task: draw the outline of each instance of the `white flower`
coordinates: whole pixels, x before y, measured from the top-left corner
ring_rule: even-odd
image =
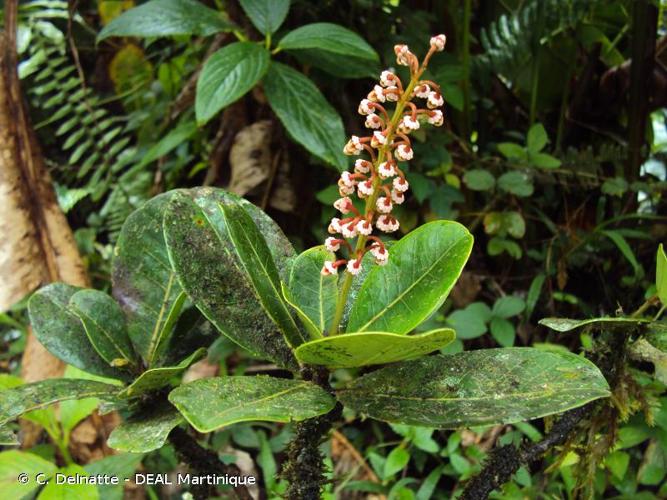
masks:
[[[413,151],[410,145],[403,143],[398,146],[395,151],[395,157],[401,161],[407,161],[413,158]]]
[[[434,91],[433,91],[429,93],[427,100],[427,104],[428,108],[433,109],[441,106],[445,103],[442,97],[438,92]]]
[[[351,173],[348,171],[346,171],[341,174],[341,176],[338,183],[346,186],[352,186],[356,185],[357,181],[353,178]]]
[[[324,244],[327,250],[331,252],[335,252],[339,250],[340,248],[340,240],[334,237],[327,237]]]
[[[372,226],[369,221],[365,220],[360,220],[356,225],[356,230],[359,234],[367,236],[371,234],[372,232]]]
[[[370,170],[371,165],[372,165],[369,161],[361,159],[357,159],[355,162],[355,172],[363,174],[367,174]]]
[[[394,86],[397,80],[398,80],[396,75],[393,72],[386,70],[381,73],[380,78],[380,84],[384,87]]]
[[[428,98],[428,96],[431,91],[431,90],[428,84],[423,83],[416,86],[413,93],[416,97],[423,98]]]
[[[330,261],[325,261],[325,262],[322,268],[321,273],[324,276],[337,274],[337,267],[334,266],[334,262]]]
[[[355,275],[359,274],[362,270],[361,261],[360,259],[353,259],[347,262],[347,270],[350,274]]]
[[[375,131],[371,139],[371,145],[372,147],[377,148],[386,144],[386,137],[383,133],[379,131]]]
[[[370,180],[367,180],[362,182],[358,184],[358,191],[359,197],[363,198],[367,196],[371,196],[372,195],[374,191],[372,183]]]
[[[392,184],[394,190],[401,192],[403,192],[407,191],[409,187],[409,183],[408,182],[405,178],[401,177],[395,177]]]
[[[443,33],[438,35],[434,36],[430,39],[430,44],[437,52],[443,51],[446,43],[446,37]]]
[[[403,203],[405,199],[403,192],[394,190],[392,190],[391,193],[391,198],[394,203],[399,205]]]
[[[382,121],[380,117],[376,114],[372,113],[367,115],[365,122],[365,126],[368,128],[377,129],[382,127]]]
[[[385,88],[384,96],[387,102],[397,102],[399,99],[399,92],[397,87],[392,87]]]
[[[332,219],[328,227],[328,232],[331,234],[336,234],[341,232],[340,218],[332,218]]]
[[[347,214],[351,211],[353,207],[353,203],[349,197],[344,197],[339,199],[334,202],[333,206],[343,214]]]
[[[444,123],[444,118],[443,114],[441,110],[434,110],[429,113],[428,118],[428,123],[433,125],[436,126],[440,126]]]
[[[404,127],[409,130],[415,130],[419,129],[420,125],[418,120],[416,118],[414,119],[409,115],[405,115],[407,116],[404,116],[401,123],[403,127]]]
[[[377,199],[376,203],[376,207],[379,212],[382,213],[386,214],[391,212],[392,208],[392,204],[391,199],[385,196],[382,196]]]
[[[368,99],[363,99],[360,103],[358,109],[358,113],[362,115],[367,115],[373,113],[372,101]]]
[[[374,89],[370,91],[367,96],[367,100],[368,100],[372,102],[379,102],[380,99],[377,94],[375,90],[376,89]],[[383,101],[381,102],[384,102],[384,96],[382,96]]]
[[[363,150],[363,146],[358,136],[353,135],[344,148],[343,152],[347,155],[360,155]]]
[[[385,247],[376,242],[375,244],[371,246],[370,251],[375,258],[378,265],[385,265],[388,260],[389,254]]]
[[[382,162],[378,168],[378,174],[382,179],[386,179],[392,177],[396,175],[396,171],[395,166],[393,162]]]
[[[394,232],[399,229],[399,225],[398,220],[391,216],[387,215],[381,215],[376,222],[376,227],[381,230],[389,233]]]
[[[411,57],[415,57],[409,50],[408,46],[403,44],[398,44],[400,45],[395,45],[394,49],[396,56],[397,64],[405,66],[409,66]]]
[[[378,102],[384,103],[386,101],[384,89],[379,85],[375,85],[372,92],[373,92],[376,97]]]
[[[353,238],[357,236],[356,223],[354,220],[353,221],[348,223],[344,224],[341,225],[341,234],[346,238]]]
[[[342,184],[340,179],[339,178],[338,185],[339,189],[339,193],[341,197],[347,196],[352,194],[356,191],[354,185],[348,185]]]

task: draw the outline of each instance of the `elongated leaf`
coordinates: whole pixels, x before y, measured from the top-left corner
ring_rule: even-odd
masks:
[[[128,373],[114,368],[98,354],[91,344],[80,318],[75,313],[70,306],[70,299],[82,289],[61,283],[55,283],[42,288],[33,295],[28,304],[29,315],[35,336],[45,348],[55,356],[67,363],[88,372],[108,377],[128,379]]]
[[[200,432],[210,432],[222,427],[244,421],[264,421],[285,422],[305,420],[328,412],[334,407],[335,401],[325,390],[314,384],[304,381],[281,379],[265,376],[234,376],[202,379],[180,386],[170,393],[169,399],[179,410],[193,427]]]
[[[220,190],[204,189],[180,193],[175,197],[165,217],[165,234],[169,249],[169,254],[180,281],[189,296],[206,317],[225,335],[238,344],[259,356],[274,360],[283,366],[296,367],[296,362],[286,342],[266,313],[258,300],[233,248],[219,203],[239,198]],[[246,209],[260,227],[278,265],[286,268],[286,260],[293,250],[281,232],[269,218],[258,209],[246,205]]]
[[[379,57],[373,48],[362,38],[352,31],[339,25],[331,23],[315,23],[302,26],[288,33],[278,44],[278,48],[286,50],[305,49],[317,49],[321,51],[373,61],[378,61]]]
[[[0,391],[0,426],[30,411],[41,409],[61,401],[94,397],[110,401],[116,400],[119,387],[95,381],[80,379],[50,379]]]
[[[315,330],[310,333],[319,338],[331,323],[335,312],[338,290],[337,275],[322,276],[321,271],[324,262],[333,259],[333,254],[322,246],[318,246],[305,251],[298,256],[292,264],[289,281],[289,295],[299,314],[305,316],[302,320],[306,326],[311,325]]]
[[[147,392],[155,390],[166,386],[170,384],[172,378],[176,377],[182,374],[190,365],[204,357],[206,349],[200,348],[175,366],[166,366],[150,369],[142,373],[122,394],[131,397],[137,397]]]
[[[179,35],[200,35],[205,36],[232,30],[234,26],[223,13],[213,10],[194,0],[152,0],[129,10],[114,19],[101,30],[97,38],[98,42],[110,37],[157,37]]]
[[[348,333],[316,340],[301,345],[295,352],[297,358],[300,362],[310,364],[323,365],[329,368],[346,368],[389,363],[414,358],[437,350],[451,343],[455,338],[454,330],[448,329],[439,329],[420,334],[408,336],[391,333],[379,332]]]
[[[660,244],[656,256],[656,287],[657,293],[663,305],[667,305],[667,255],[666,255],[662,244]]]
[[[347,168],[347,161],[342,151],[346,141],[342,120],[337,112],[326,100],[314,83],[302,74],[295,70],[280,63],[272,62],[264,82],[265,93],[270,105],[291,136],[313,154],[342,171]]]
[[[118,303],[105,293],[95,290],[80,290],[74,294],[70,300],[70,306],[82,322],[85,330],[92,345],[102,358],[111,366],[123,366],[135,363],[136,356],[127,332],[124,315]]]
[[[14,450],[0,452],[0,490],[6,499],[19,499],[30,498],[29,494],[41,486],[36,482],[36,476],[40,473],[45,474],[41,477],[46,481],[55,473],[57,466],[51,462],[35,454],[27,452]],[[18,480],[19,474],[26,474],[28,478],[27,482],[23,483]]]
[[[391,248],[388,265],[373,268],[360,290],[352,309],[347,327],[347,332],[380,331],[402,334],[409,332],[441,306],[458,278],[469,256],[474,239],[466,228],[456,222],[444,221],[435,221],[420,227],[403,238]]]
[[[609,230],[601,230],[599,232],[609,238],[614,243],[631,265],[636,275],[643,275],[643,269],[641,265],[638,261],[633,251],[625,239],[620,232]]]
[[[165,402],[156,408],[150,408],[140,414],[132,416],[113,430],[107,442],[110,447],[116,450],[135,453],[146,453],[160,448],[164,445],[171,430],[183,422],[183,416],[170,404]]]
[[[290,0],[239,0],[242,8],[253,24],[261,33],[265,35],[274,33],[282,24],[286,17],[290,7]]]
[[[443,428],[519,422],[565,411],[610,394],[606,381],[596,366],[584,358],[571,353],[546,352],[531,348],[502,348],[466,352],[447,356],[430,356],[389,366],[363,376],[337,392],[340,401],[358,412],[379,420],[404,424]]]
[[[601,328],[609,327],[607,328],[630,327],[642,323],[648,322],[648,320],[639,318],[607,317],[601,317],[597,318],[593,318],[580,320],[567,318],[545,318],[540,320],[539,324],[543,325],[553,330],[560,332],[568,332],[587,325],[597,325]]]
[[[265,239],[259,229],[250,216],[239,203],[227,203],[220,205],[234,250],[261,303],[268,314],[285,336],[286,340],[292,347],[296,347],[306,340],[291,314],[289,308],[282,295],[279,274],[277,268]]]
[[[175,192],[170,192],[155,197],[131,214],[123,225],[115,250],[112,266],[113,295],[120,305],[126,317],[129,336],[136,350],[145,361],[147,366],[152,367],[156,365],[173,332],[173,327],[179,315],[186,297],[171,267],[163,234],[162,221],[164,210]]]
[[[252,42],[236,42],[220,49],[207,60],[197,81],[195,108],[198,124],[204,124],[224,108],[238,99],[249,91],[264,75],[268,69],[270,56],[268,50],[262,46]]]
[[[120,454],[109,455],[99,460],[84,465],[86,472],[91,475],[101,475],[106,474],[120,478],[119,484],[101,484],[97,485],[100,495],[103,500],[124,500],[124,492],[125,478],[134,478],[134,472],[141,463],[144,457],[142,453],[118,453]]]

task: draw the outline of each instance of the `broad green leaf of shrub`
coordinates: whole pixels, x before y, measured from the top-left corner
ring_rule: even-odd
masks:
[[[297,71],[283,64],[272,62],[264,81],[264,89],[270,105],[283,124],[290,135],[311,153],[342,171],[347,167],[347,160],[342,151],[346,141],[343,124],[339,114],[326,100],[317,87],[312,81]]]
[[[304,324],[314,336],[320,337],[330,324],[333,318],[336,306],[338,294],[338,280],[336,275],[322,276],[321,271],[324,262],[333,260],[334,255],[322,246],[318,246],[309,249],[300,254],[294,261],[291,268],[288,289],[289,296]]]
[[[101,30],[97,37],[98,42],[110,37],[158,37],[180,35],[198,35],[205,36],[234,29],[234,24],[229,21],[223,13],[209,8],[196,0],[152,0],[127,11],[114,19]]]
[[[371,46],[362,38],[352,31],[337,24],[322,22],[302,26],[290,32],[282,38],[278,45],[279,49],[287,50],[310,49],[362,59],[373,61],[379,61],[379,56]]]
[[[181,283],[188,295],[208,320],[222,333],[236,343],[258,356],[274,360],[282,366],[295,367],[296,362],[285,340],[263,308],[248,277],[242,270],[242,265],[234,250],[220,205],[227,201],[238,201],[239,198],[223,190],[205,189],[182,191],[175,196],[165,216],[165,233],[171,261]],[[274,260],[280,268],[287,268],[287,259],[294,253],[290,243],[271,219],[259,209],[248,203],[244,207],[259,227],[272,252]]]
[[[202,379],[180,386],[170,393],[169,399],[179,410],[190,424],[199,432],[209,432],[238,422],[249,421],[259,421],[286,422],[306,420],[328,412],[336,405],[333,397],[317,385],[306,381],[282,379],[265,376],[233,376]]]
[[[49,461],[33,453],[16,450],[0,451],[0,490],[7,499],[17,499],[30,498],[30,494],[41,486],[35,480],[38,473],[44,473],[43,479],[47,480],[53,476],[57,469],[56,465]],[[22,473],[28,474],[28,482],[22,483],[16,479]]]
[[[532,195],[534,191],[534,187],[530,177],[525,172],[517,171],[512,171],[502,174],[498,179],[498,186],[501,190],[519,197],[528,197]]]
[[[111,366],[108,362],[103,359],[93,347],[80,319],[70,305],[71,298],[82,289],[63,283],[53,283],[37,291],[30,299],[28,305],[29,314],[34,334],[41,344],[52,354],[67,363],[88,372],[103,376],[117,378],[127,378],[128,374]]]
[[[500,298],[494,303],[492,310],[493,317],[494,316],[507,319],[511,317],[516,316],[523,312],[525,308],[525,301],[520,297],[508,295]]]
[[[460,275],[472,249],[473,237],[464,226],[452,221],[434,221],[424,225],[405,236],[391,248],[389,261],[386,265],[373,268],[364,282],[353,305],[347,327],[348,332],[377,331],[403,334],[408,333],[441,306]]]
[[[490,333],[498,343],[500,345],[504,347],[510,347],[514,344],[515,336],[515,329],[513,324],[509,321],[501,317],[493,317],[489,324]]]
[[[255,43],[247,42],[236,42],[221,48],[210,57],[206,61],[197,82],[195,109],[197,122],[201,125],[207,122],[221,110],[237,100],[255,86],[258,81],[262,78],[268,69],[270,56],[268,50],[264,47]]]
[[[658,296],[663,305],[667,305],[667,255],[666,255],[662,244],[660,244],[657,252],[656,261],[656,288]]]
[[[296,347],[306,340],[291,314],[289,306],[282,295],[279,273],[267,243],[258,227],[250,216],[240,204],[230,202],[220,205],[232,244],[241,264],[265,310],[284,335],[287,341],[292,347]]]
[[[613,317],[600,317],[581,320],[577,319],[563,318],[545,318],[540,320],[539,324],[547,327],[555,331],[563,333],[571,331],[589,325],[595,325],[601,328],[617,328],[630,327],[642,323],[648,322],[648,320],[639,318]]]
[[[347,387],[337,391],[338,398],[345,405],[364,415],[383,421],[448,429],[466,426],[512,423],[541,417],[575,408],[596,399],[609,396],[608,384],[596,366],[586,359],[571,353],[546,352],[531,348],[500,348],[465,352],[446,356],[430,356],[389,366],[358,378]]]
[[[0,391],[0,426],[28,412],[44,408],[61,401],[94,397],[109,401],[114,401],[118,392],[118,387],[100,382],[81,379],[51,379],[23,385],[12,389]]]
[[[487,328],[486,324],[492,317],[490,309],[486,304],[479,302],[475,302],[463,309],[457,310],[450,314],[447,318],[447,324],[455,330],[456,334],[459,339],[473,339],[479,337],[487,332]]]
[[[36,500],[61,500],[66,499],[89,500],[98,500],[100,496],[96,485],[84,482],[76,481],[71,483],[66,480],[62,481],[49,481],[40,493]],[[55,471],[65,477],[74,479],[88,476],[84,468],[77,464],[70,464]]]
[[[137,352],[141,355],[149,368],[157,365],[174,331],[174,326],[181,312],[186,296],[183,292],[170,263],[163,233],[162,221],[164,212],[175,192],[170,192],[155,197],[133,212],[124,223],[115,248],[112,269],[113,296],[120,305],[126,317],[129,336]]]
[[[517,144],[507,142],[509,143],[501,143],[497,145],[498,150],[508,159],[514,160],[518,160],[525,159],[527,156],[526,150],[521,146]]]
[[[551,155],[544,153],[530,153],[529,160],[532,165],[544,169],[553,169],[557,168],[561,166],[561,161],[557,158]]]
[[[136,357],[132,344],[128,335],[123,312],[117,302],[104,292],[90,289],[77,291],[70,299],[70,307],[80,319],[91,343],[100,356],[111,366],[123,366],[135,363]]]
[[[546,130],[542,124],[537,123],[532,126],[529,130],[527,136],[527,148],[530,154],[541,152],[540,151],[547,145],[548,141],[548,136]]]
[[[107,442],[110,447],[116,450],[134,453],[146,453],[160,448],[164,445],[171,430],[183,422],[183,416],[170,404],[165,402],[156,408],[152,407],[146,412],[133,415],[113,430]]]
[[[290,7],[290,0],[240,0],[241,7],[254,25],[261,33],[265,35],[274,33],[282,24],[286,17]]]
[[[402,335],[393,333],[379,332],[347,333],[311,341],[301,345],[295,352],[297,358],[301,363],[321,365],[331,368],[347,368],[390,363],[418,357],[442,348],[452,342],[456,336],[454,330],[445,328],[414,335]]]
[[[472,169],[474,170],[469,170],[464,174],[463,179],[464,183],[472,190],[477,191],[487,191],[493,189],[496,181],[493,175],[486,170],[480,169]]]

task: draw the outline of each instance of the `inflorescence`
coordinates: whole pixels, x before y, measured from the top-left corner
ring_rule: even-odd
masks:
[[[420,79],[433,53],[443,51],[447,39],[443,34],[431,37],[430,48],[421,65],[407,45],[396,45],[394,49],[398,65],[409,67],[411,79],[407,87],[403,86],[397,75],[388,70],[381,73],[379,82],[359,105],[358,112],[365,117],[365,126],[373,131],[371,135],[364,137],[352,136],[343,149],[345,154],[355,156],[367,154],[369,159],[358,158],[355,162],[353,172],[344,171],[338,181],[340,197],[333,205],[342,215],[332,219],[327,230],[332,235],[326,239],[325,246],[329,251],[338,252],[343,246],[348,250],[349,258],[325,262],[321,272],[325,275],[337,273],[339,267],[344,266],[351,275],[356,275],[362,270],[362,259],[367,252],[371,253],[378,265],[385,265],[390,255],[381,239],[373,234],[373,226],[382,232],[391,233],[399,230],[399,222],[392,214],[393,207],[404,202],[409,185],[397,162],[409,161],[414,157],[409,134],[425,123],[440,127],[443,123],[443,113],[439,108],[445,104],[439,86],[432,81]],[[365,210],[362,214],[354,205],[351,195],[365,200]],[[391,117],[385,107],[385,103],[397,103]],[[425,100],[425,108],[420,108],[411,101],[415,98]],[[354,248],[348,240],[358,238]]]

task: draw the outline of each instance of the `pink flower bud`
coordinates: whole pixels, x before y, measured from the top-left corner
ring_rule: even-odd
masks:
[[[361,261],[360,259],[353,259],[347,262],[347,270],[350,274],[354,275],[358,275],[361,271],[362,270]]]
[[[382,179],[386,179],[395,176],[397,172],[396,171],[395,166],[393,162],[382,162],[378,168],[378,174]]]
[[[340,218],[332,218],[332,219],[328,227],[328,232],[331,234],[337,234],[341,232]]]
[[[405,192],[407,191],[409,187],[409,183],[408,182],[405,178],[401,177],[395,177],[392,184],[394,190],[401,192]]]
[[[339,179],[338,183],[339,193],[341,197],[347,196],[353,194],[355,191],[355,186],[353,185],[346,185],[342,183],[340,179]]]
[[[365,122],[365,126],[368,128],[377,129],[382,127],[382,121],[379,116],[374,113],[372,113],[367,115]]]
[[[343,151],[345,155],[360,155],[363,150],[363,146],[360,141],[359,137],[353,135],[346,145]]]
[[[339,184],[342,184],[346,186],[352,186],[356,185],[357,181],[353,178],[351,173],[348,171],[346,171],[341,174],[341,176],[339,180]]]
[[[334,237],[327,237],[324,244],[326,249],[331,252],[335,252],[339,250],[340,248],[340,241]]]
[[[403,161],[407,161],[413,158],[413,151],[410,145],[406,144],[400,144],[395,151],[395,155],[398,160]]]
[[[372,183],[369,179],[366,181],[360,182],[358,185],[358,194],[360,198],[364,198],[373,194],[374,190]]]
[[[410,51],[407,45],[401,44],[394,46],[394,51],[396,55],[397,64],[405,66],[409,66],[411,59],[415,57]]]
[[[444,34],[440,34],[435,36],[430,39],[430,44],[437,52],[443,51],[446,43],[446,37]]]
[[[405,199],[403,192],[395,190],[391,190],[391,198],[394,203],[399,205],[403,203]]]
[[[361,159],[357,159],[355,162],[355,172],[357,173],[366,174],[369,172],[372,165],[369,161]]]
[[[419,129],[420,125],[418,120],[417,119],[413,119],[410,115],[405,115],[407,116],[404,116],[401,122],[402,126],[406,129],[411,131]]]
[[[344,224],[341,225],[341,234],[346,238],[353,238],[357,236],[356,223],[357,222],[353,221],[348,223]]]
[[[390,198],[386,197],[387,196],[382,196],[377,199],[376,203],[376,207],[378,211],[378,212],[386,214],[390,213],[393,207]]]
[[[343,214],[346,214],[352,211],[353,205],[352,200],[348,197],[344,197],[339,199],[334,202],[333,206]]]
[[[389,87],[385,89],[384,94],[386,101],[391,102],[396,102],[399,100],[400,92],[399,92],[397,87]]]
[[[398,79],[396,75],[393,72],[386,70],[381,73],[380,78],[380,84],[384,87],[395,86]]]
[[[385,92],[383,88],[379,85],[375,85],[372,92],[378,102],[384,103],[386,101]],[[369,100],[370,98],[370,93],[369,95]]]
[[[436,126],[440,126],[444,123],[444,118],[443,114],[441,110],[434,110],[429,113],[428,118],[428,123],[433,125]]]
[[[377,243],[373,244],[370,249],[371,254],[376,258],[375,262],[379,265],[385,265],[388,260],[389,254],[385,247]]]
[[[333,275],[337,274],[337,268],[332,261],[325,261],[325,262],[320,273],[325,276],[329,275]]]
[[[441,106],[445,103],[442,97],[438,92],[434,91],[433,91],[428,95],[427,104],[428,108],[433,109]]]
[[[377,148],[386,144],[386,137],[383,133],[379,131],[375,131],[371,139],[371,145],[372,147]]]
[[[362,115],[367,115],[371,113],[373,113],[373,109],[371,105],[372,101],[368,99],[363,99],[360,103],[358,109],[358,113]]]
[[[387,215],[381,215],[376,222],[376,227],[382,231],[389,233],[394,232],[399,229],[399,225],[398,221],[394,217]]]
[[[369,221],[365,220],[360,220],[356,225],[356,230],[359,234],[367,236],[371,234],[372,232],[372,226]]]
[[[431,91],[430,87],[429,85],[424,83],[425,84],[420,84],[416,86],[413,93],[416,97],[423,98],[428,98],[428,96]]]

